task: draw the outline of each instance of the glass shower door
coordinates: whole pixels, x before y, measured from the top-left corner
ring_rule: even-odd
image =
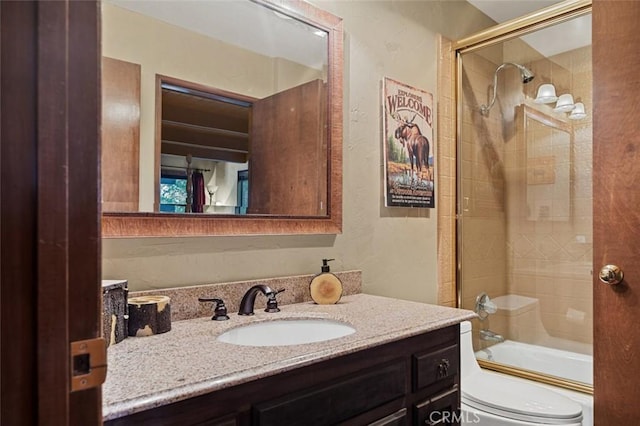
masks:
[[[460,307],[477,311],[482,319],[474,320],[474,347],[478,359],[495,368],[532,370],[541,378],[559,377],[571,387],[587,391],[592,384],[592,337],[593,319],[592,296],[592,190],[591,51],[590,40],[564,49],[537,43],[545,31],[557,31],[560,26],[577,26],[568,21],[531,34],[459,53],[459,74],[458,207],[458,242]],[[549,93],[538,94],[541,85],[548,90],[552,84],[560,103]],[[589,14],[572,20],[591,20]]]

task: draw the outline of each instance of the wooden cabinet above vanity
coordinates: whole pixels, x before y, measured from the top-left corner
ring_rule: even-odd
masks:
[[[336,424],[423,425],[427,421],[436,421],[441,413],[459,410],[459,321],[473,317],[473,312],[373,296],[358,294],[345,297],[339,305],[323,306],[305,303],[282,306],[282,313],[270,314],[256,311],[256,318],[242,320],[234,314],[222,325],[204,318],[176,322],[171,332],[149,339],[128,339],[110,349],[110,368],[114,375],[105,386],[105,416],[107,425],[153,424],[158,425],[332,425]],[[290,347],[250,347],[215,342],[216,336],[227,330],[252,321],[267,321],[276,316],[283,319],[300,317],[331,318],[350,323],[356,330],[354,334],[333,340]],[[137,367],[149,370],[145,392],[139,391],[145,375],[133,372]],[[168,353],[162,346],[167,346],[181,355],[167,364]],[[169,383],[162,383],[162,375],[172,376],[177,388],[168,390]]]

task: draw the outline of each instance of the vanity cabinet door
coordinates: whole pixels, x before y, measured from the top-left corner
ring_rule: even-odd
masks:
[[[238,424],[237,415],[228,415],[230,416],[225,416],[199,423],[198,423],[193,426],[237,426]]]
[[[459,425],[460,421],[459,394],[456,388],[427,400],[414,406],[414,426]]]
[[[450,387],[458,374],[459,370],[459,348],[457,344],[453,344],[444,348],[424,353],[418,353],[413,356],[413,369],[414,373],[413,380],[413,390],[416,391],[430,386],[434,386],[434,391],[438,391],[446,387]]]
[[[334,425],[367,412],[388,402],[404,397],[407,388],[406,377],[406,363],[399,359],[398,361],[362,372],[328,385],[324,385],[255,405],[253,409],[253,424],[257,426],[300,426],[302,421],[305,426],[316,426]]]
[[[379,420],[369,424],[368,426],[405,426],[408,424],[407,413],[406,407],[394,413]]]

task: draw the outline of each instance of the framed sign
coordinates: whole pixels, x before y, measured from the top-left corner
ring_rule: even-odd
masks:
[[[383,84],[384,137],[383,145],[385,168],[385,206],[391,207],[435,208],[433,117],[433,94],[398,82],[386,77]]]

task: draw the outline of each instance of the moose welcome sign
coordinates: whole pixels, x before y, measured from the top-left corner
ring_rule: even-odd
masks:
[[[385,161],[385,206],[390,207],[410,207],[431,208],[435,206],[433,127],[433,95],[429,93],[398,82],[386,77],[383,84],[384,137],[383,146]]]

